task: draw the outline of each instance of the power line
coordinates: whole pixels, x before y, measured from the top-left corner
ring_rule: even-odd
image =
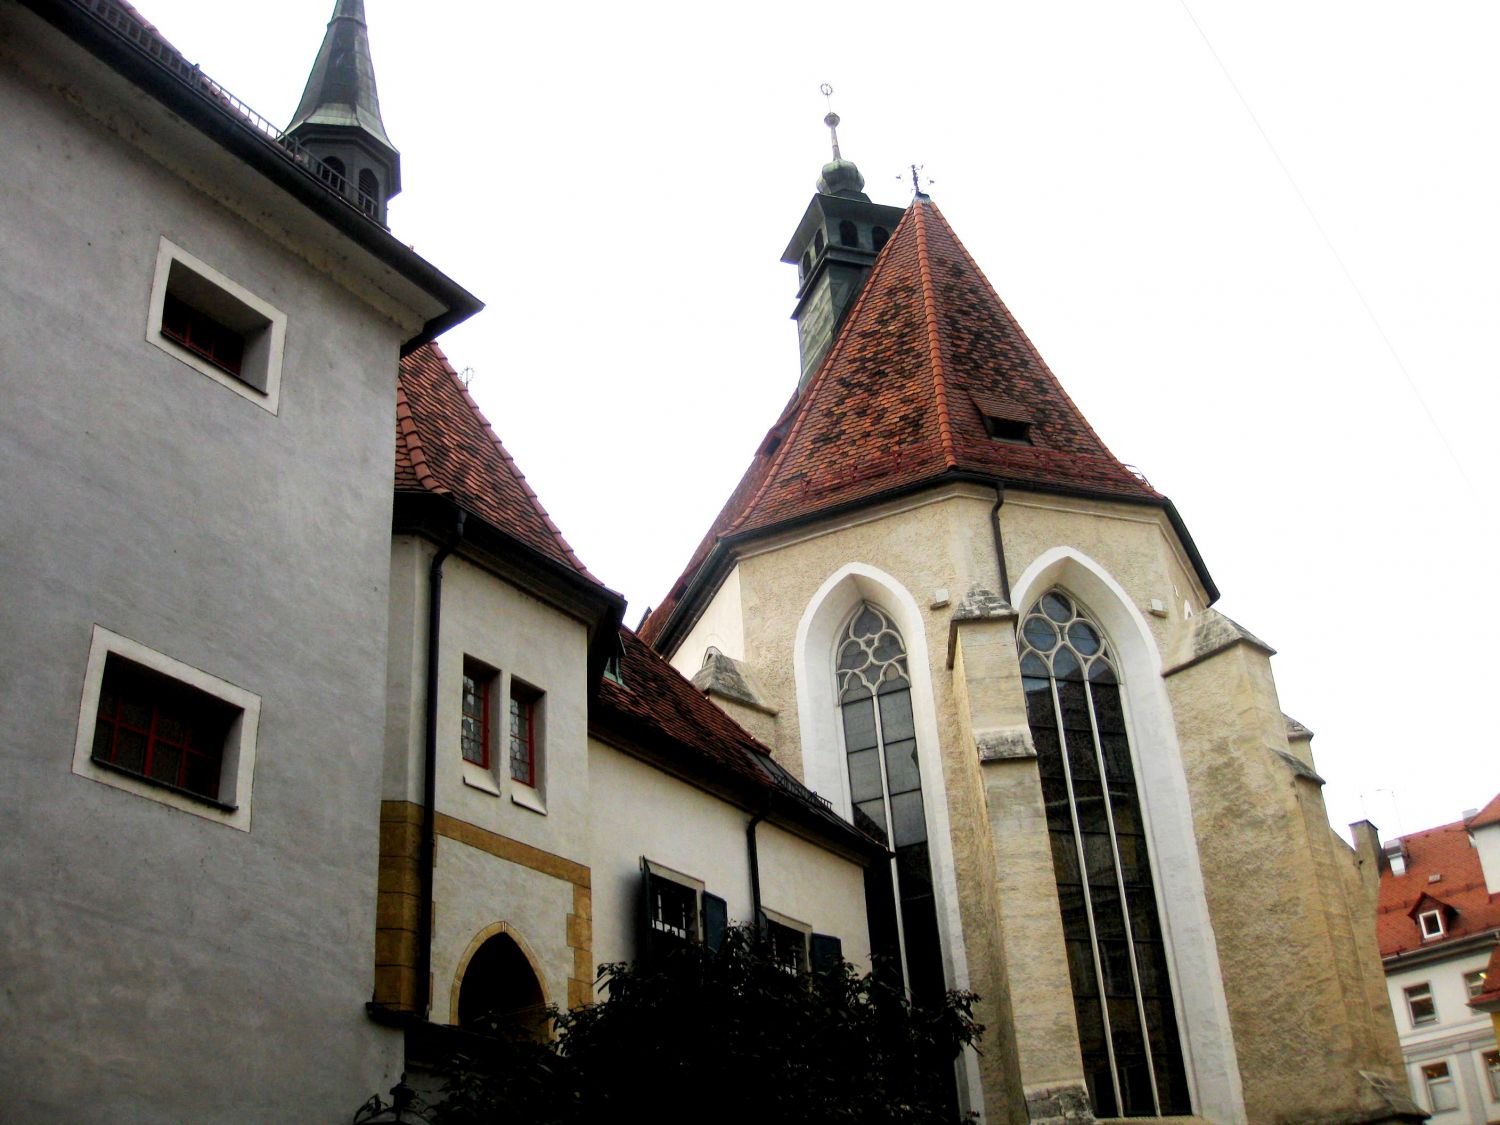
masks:
[[[1261,137],[1365,312],[1421,409],[1471,495],[1475,494],[1474,486],[1449,440],[1373,308],[1264,127],[1186,0],[1179,0],[1180,4]]]

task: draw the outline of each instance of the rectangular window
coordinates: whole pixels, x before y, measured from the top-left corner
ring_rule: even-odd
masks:
[[[1491,1100],[1500,1101],[1500,1051],[1488,1051],[1483,1054],[1483,1062],[1488,1083]]]
[[[260,704],[258,696],[95,625],[84,680],[73,762],[73,773],[247,832],[250,827],[250,801]]]
[[[1482,971],[1477,970],[1464,974],[1464,982],[1468,998],[1473,998],[1479,996],[1485,991],[1486,983],[1486,974]]]
[[[770,910],[762,910],[762,931],[773,962],[789,974],[799,975],[808,971],[809,965],[808,947],[811,930],[809,926]]]
[[[282,312],[168,240],[161,239],[149,307],[146,338],[149,343],[274,414],[279,407],[279,387],[286,321]]]
[[[1413,1027],[1428,1025],[1437,1022],[1437,1015],[1429,983],[1425,983],[1406,988],[1404,993]]]
[[[1422,1073],[1430,1108],[1435,1113],[1457,1110],[1458,1103],[1455,1086],[1446,1061],[1422,1066]]]
[[[496,673],[475,661],[465,659],[462,687],[461,753],[464,760],[487,771],[490,767],[492,739],[491,702],[497,677]]]
[[[637,955],[644,959],[655,958],[687,944],[701,940],[704,931],[700,922],[704,887],[701,881],[668,868],[642,857],[644,911]]]
[[[511,778],[515,781],[530,788],[537,788],[539,783],[538,728],[541,693],[512,679],[509,708],[509,757]]]
[[[1444,936],[1444,926],[1441,911],[1437,910],[1429,910],[1421,913],[1418,917],[1423,939],[1429,939]]]
[[[114,655],[106,661],[93,737],[92,761],[157,784],[212,801],[218,801],[225,736],[238,711],[220,700]]]

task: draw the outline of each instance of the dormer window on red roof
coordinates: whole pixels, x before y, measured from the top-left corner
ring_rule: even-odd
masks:
[[[1420,912],[1417,919],[1424,941],[1444,936],[1445,930],[1442,909],[1431,909]]]

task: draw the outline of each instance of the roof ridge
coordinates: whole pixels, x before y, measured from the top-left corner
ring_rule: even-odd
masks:
[[[947,467],[951,469],[958,465],[946,392],[946,371],[942,353],[942,340],[938,328],[936,292],[933,283],[922,211],[923,204],[920,199],[913,203],[911,209],[915,214],[917,252],[930,364],[932,371],[938,417],[938,425]]]
[[[460,377],[435,341],[428,345],[441,363],[445,372],[457,385],[465,402],[482,425],[500,456],[509,466],[514,473],[524,493],[532,502],[537,512],[563,552],[577,567],[582,573],[597,580],[583,563],[550,516],[525,474],[505,447],[498,434]]]
[[[746,498],[739,512],[722,533],[721,538],[733,533],[755,508],[765,491],[777,477],[776,471],[782,460],[787,455],[810,412],[807,408],[814,394],[833,366],[835,359],[846,346],[851,330],[864,304],[877,289],[875,282],[878,276],[890,267],[888,249],[897,243],[899,233],[916,209],[914,205],[907,208],[886,244],[877,255],[858,297],[846,315],[833,344],[806,385],[768,432],[774,431],[789,413],[795,420],[767,465],[762,479],[754,494]]]
[[[397,427],[419,483],[432,492],[451,496],[451,491],[439,482],[428,464],[424,447],[403,386],[398,377],[396,389],[396,411]]]
[[[953,243],[994,299],[1009,325],[1026,345],[1058,392],[1072,409],[1084,428],[1110,457],[1122,466],[1125,464],[1103,440],[1086,415],[1078,406],[1024,328],[1010,310],[983,270],[967,249],[935,203],[929,203],[938,219],[948,231]],[[1156,492],[1155,487],[1147,485],[1151,492]]]

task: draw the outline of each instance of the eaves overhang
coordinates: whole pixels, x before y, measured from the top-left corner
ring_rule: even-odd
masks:
[[[464,532],[454,553],[583,623],[588,629],[587,686],[591,698],[598,689],[606,664],[617,653],[619,629],[625,612],[625,598],[583,574],[552,559],[445,495],[426,491],[397,490],[394,497],[392,533],[420,536],[438,544],[452,544],[457,513],[462,510],[465,516]]]
[[[700,751],[661,731],[645,720],[614,709],[599,695],[589,705],[589,736],[749,813],[760,814],[770,823],[808,839],[864,867],[891,854],[883,845],[825,807],[812,807],[808,801],[776,787],[768,778],[765,785],[757,785],[733,770],[715,762]]]
[[[1441,961],[1492,947],[1500,935],[1500,927],[1493,927],[1468,935],[1382,955],[1382,966],[1387,974],[1398,970]]]
[[[311,169],[296,162],[286,150],[227,103],[212,98],[171,70],[149,47],[161,45],[110,0],[20,0],[24,5],[133,85],[280,188],[387,267],[445,308],[428,319],[417,333],[401,345],[402,357],[483,309],[484,303],[323,183]],[[138,40],[130,38],[129,27],[142,31]]]
[[[1220,595],[1193,540],[1171,500],[1164,498],[1156,501],[1096,491],[1055,486],[1040,487],[1033,482],[1013,480],[971,470],[955,469],[826,507],[810,513],[765,526],[721,536],[688,581],[681,595],[675,599],[669,618],[657,634],[652,647],[662,653],[671,653],[689,632],[738,557],[738,549],[754,541],[772,537],[822,522],[835,520],[853,512],[951,484],[966,483],[1115,503],[1128,503],[1161,507],[1204,588],[1208,606],[1217,601]]]

